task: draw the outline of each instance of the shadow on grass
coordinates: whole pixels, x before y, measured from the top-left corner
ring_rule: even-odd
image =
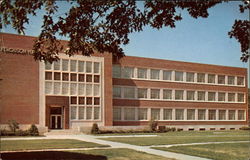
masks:
[[[2,160],[107,160],[107,158],[106,156],[98,155],[93,155],[81,153],[72,152],[56,151],[48,151],[44,152],[25,152],[7,153],[2,153],[1,156]]]

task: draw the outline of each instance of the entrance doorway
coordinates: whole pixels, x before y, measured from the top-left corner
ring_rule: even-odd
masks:
[[[50,128],[53,129],[62,129],[62,107],[50,107]]]

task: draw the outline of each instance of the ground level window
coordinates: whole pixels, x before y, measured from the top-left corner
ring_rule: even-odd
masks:
[[[188,109],[187,112],[187,120],[195,120],[195,109]]]
[[[235,112],[236,114],[235,110],[229,110],[228,114],[230,114],[228,116],[229,120],[235,120]]]
[[[148,114],[147,110],[149,109],[145,108],[139,108],[138,111],[138,119],[141,120],[147,120],[147,112]]]
[[[121,108],[114,108],[113,111],[113,119],[116,120],[121,120]]]
[[[206,118],[206,110],[204,109],[198,109],[198,120],[205,120]]]
[[[75,106],[71,106],[70,110],[71,112],[70,111],[71,115],[70,113],[71,117],[70,115],[71,119],[71,120],[75,120],[76,119],[77,107]]]
[[[245,111],[243,110],[238,110],[238,120],[245,120]]]
[[[160,109],[151,109],[151,120],[160,120]]]
[[[210,110],[208,111],[209,115],[209,120],[216,120],[216,110]]]
[[[124,108],[124,120],[135,120],[135,108]]]
[[[172,109],[164,109],[163,112],[163,119],[166,120],[172,120]]]
[[[184,120],[184,109],[176,109],[175,112],[175,116],[176,120]]]

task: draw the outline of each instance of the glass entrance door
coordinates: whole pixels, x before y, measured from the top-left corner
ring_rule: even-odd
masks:
[[[62,116],[60,115],[51,115],[51,129],[62,129]]]

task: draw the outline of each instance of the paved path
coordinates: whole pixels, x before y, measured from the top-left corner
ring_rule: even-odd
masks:
[[[168,145],[164,145],[144,146],[140,146],[122,143],[118,142],[114,142],[105,140],[97,139],[99,138],[103,138],[103,136],[95,136],[82,134],[80,135],[48,135],[45,137],[37,137],[17,138],[3,138],[0,140],[25,140],[44,139],[74,139],[83,141],[96,143],[106,145],[110,145],[112,149],[113,148],[126,148],[133,149],[137,151],[140,151],[169,158],[174,158],[180,160],[207,160],[209,159],[199,157],[191,156],[183,154],[170,152],[153,149],[150,147],[165,147],[178,146],[183,145],[181,146],[188,145],[207,144],[227,143],[232,143],[236,142],[236,141],[228,142],[216,142],[198,143],[180,144]],[[51,149],[41,150],[39,151],[64,150],[86,150],[89,148],[74,148],[72,149]],[[248,142],[246,141],[237,141],[238,142]],[[107,149],[102,147],[103,148],[98,148],[98,149]],[[141,138],[144,135],[140,135]],[[97,149],[97,148],[92,148],[93,149]],[[148,136],[150,135],[146,135],[144,136]]]

